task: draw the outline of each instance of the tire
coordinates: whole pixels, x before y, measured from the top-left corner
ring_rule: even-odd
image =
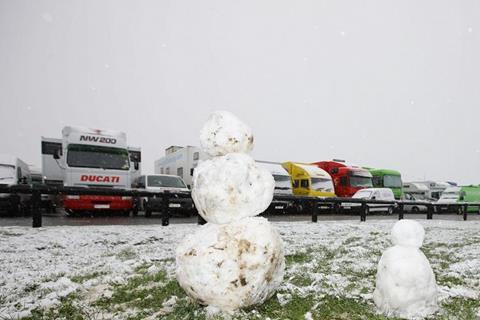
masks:
[[[414,206],[415,207],[412,207],[411,211],[414,213],[418,213],[420,211],[418,207]]]
[[[393,207],[388,207],[387,212],[389,215],[392,215],[394,210]]]

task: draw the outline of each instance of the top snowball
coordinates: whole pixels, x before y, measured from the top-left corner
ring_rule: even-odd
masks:
[[[401,220],[396,222],[392,229],[391,233],[392,241],[394,245],[407,246],[412,246],[418,248],[422,246],[425,234],[424,229],[421,224],[413,220]]]
[[[217,111],[211,115],[203,127],[200,132],[200,144],[206,153],[213,157],[225,155],[229,153],[249,153],[253,148],[253,143],[254,139],[251,129],[244,123],[231,113],[226,111]]]

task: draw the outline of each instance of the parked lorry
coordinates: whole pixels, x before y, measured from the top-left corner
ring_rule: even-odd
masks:
[[[450,211],[456,212],[458,214],[462,214],[464,209],[462,205],[463,202],[480,202],[480,185],[471,185],[467,186],[453,186],[446,189],[445,190],[440,198],[436,203],[438,204],[437,209],[439,212]],[[480,213],[480,209],[475,206],[470,206],[467,208],[467,212],[471,212]]]
[[[331,176],[334,185],[335,193],[338,197],[351,197],[359,190],[373,187],[372,180],[372,175],[368,170],[355,166],[346,164],[344,160],[334,160],[330,161],[323,161],[312,163],[325,171]]]
[[[47,138],[42,138],[42,170],[46,178],[46,183],[57,184],[61,181],[64,186],[94,187],[109,188],[130,188],[132,177],[140,171],[140,156],[132,157],[132,152],[141,152],[137,149],[129,150],[125,133],[117,131],[93,129],[67,126],[62,129],[61,149],[58,145],[58,140]],[[63,204],[67,214],[73,214],[84,211],[120,211],[126,214],[132,209],[133,204],[132,197],[88,195],[66,195],[63,199]]]
[[[11,186],[21,184],[30,184],[32,181],[29,166],[23,161],[17,157],[10,155],[0,154],[0,185],[5,186]],[[5,211],[8,213],[12,214],[25,213],[29,206],[30,195],[21,194],[0,194],[0,210]]]
[[[165,150],[165,156],[155,161],[154,166],[154,170],[155,174],[159,174],[176,175],[183,179],[189,189],[192,185],[193,171],[198,164],[200,160],[208,159],[208,155],[202,151],[199,147],[191,146],[182,147],[180,146],[171,146]]]
[[[304,163],[290,162],[285,162],[281,165],[286,169],[290,176],[292,185],[292,190],[294,195],[326,197],[334,197],[335,195],[332,179],[326,171],[314,165]]]
[[[402,181],[400,172],[395,170],[387,169],[383,169],[363,167],[368,170],[369,170],[372,175],[372,180],[374,188],[390,188],[394,194],[395,199],[400,200],[403,194],[402,187]]]
[[[427,187],[428,191],[426,195],[426,197],[438,200],[441,196],[444,190],[449,187],[453,186],[455,186],[447,182],[439,182],[427,180],[428,181],[415,181],[408,183],[410,184],[423,185]],[[407,184],[404,184],[404,192],[408,192],[405,189],[405,185]]]
[[[277,162],[264,161],[256,160],[257,166],[265,169],[271,173],[275,181],[274,195],[293,195],[292,186],[290,176],[281,163]],[[291,201],[275,199],[272,202],[267,211],[271,212],[275,212],[286,213],[292,212],[293,208],[293,204]]]

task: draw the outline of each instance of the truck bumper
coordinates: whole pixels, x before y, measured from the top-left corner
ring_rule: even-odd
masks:
[[[84,195],[83,195],[78,196],[64,196],[63,203],[64,201],[64,208],[67,210],[90,210],[105,210],[109,211],[124,210],[131,210],[133,206],[133,201],[131,197],[111,196]]]
[[[169,209],[172,210],[189,210],[193,209],[193,202],[191,199],[185,198],[181,198],[177,199],[175,198],[171,198],[169,204]],[[143,209],[149,210],[154,212],[157,211],[161,211],[162,209],[162,199],[160,198],[149,198],[145,203],[145,208]]]

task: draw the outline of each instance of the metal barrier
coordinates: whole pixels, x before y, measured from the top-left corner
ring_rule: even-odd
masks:
[[[118,196],[129,196],[135,199],[142,197],[159,197],[162,199],[161,206],[161,218],[163,226],[168,226],[170,217],[170,203],[181,198],[191,198],[191,192],[171,192],[167,191],[159,192],[144,191],[136,189],[114,189],[82,187],[56,187],[44,185],[16,185],[12,186],[0,186],[0,193],[15,194],[31,194],[30,204],[30,208],[32,215],[32,226],[35,228],[42,226],[42,214],[40,208],[41,194],[58,195],[95,195]],[[400,200],[390,201],[332,197],[330,198],[322,198],[302,196],[282,195],[275,195],[274,200],[285,201],[289,201],[301,204],[302,212],[307,208],[311,213],[311,222],[317,222],[320,208],[327,207],[330,211],[337,214],[338,208],[342,208],[342,204],[355,204],[354,207],[359,210],[360,221],[365,222],[370,208],[372,204],[378,207],[390,207],[396,211],[399,219],[403,219],[405,215],[404,205],[424,206],[427,208],[426,213],[426,219],[433,219],[433,215],[439,207],[451,206],[457,208],[462,208],[463,220],[467,220],[467,211],[469,207],[477,207],[480,214],[480,202],[463,202],[455,204],[440,204],[423,201],[404,201]],[[198,224],[204,224],[207,222],[198,214]]]

